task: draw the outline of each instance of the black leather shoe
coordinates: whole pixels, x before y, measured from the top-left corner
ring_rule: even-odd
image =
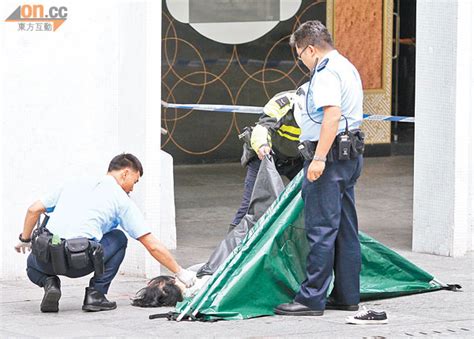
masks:
[[[116,302],[112,302],[107,299],[104,294],[91,287],[86,287],[85,292],[84,302],[81,310],[94,312],[99,311],[103,311],[112,310],[117,307]]]
[[[325,309],[329,310],[333,310],[352,311],[358,311],[359,307],[359,305],[357,304],[350,305],[342,304],[337,303],[333,298],[328,298],[327,300]]]
[[[44,289],[44,296],[41,303],[40,308],[41,312],[58,312],[58,303],[61,296],[60,283],[60,279],[56,276],[51,276],[46,279],[43,287]]]
[[[293,301],[293,302],[278,305],[274,310],[275,314],[281,315],[302,316],[321,316],[325,313],[324,312],[323,310],[315,310],[311,309],[308,307],[297,302]]]

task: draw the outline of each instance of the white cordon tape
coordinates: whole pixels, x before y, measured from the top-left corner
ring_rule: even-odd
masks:
[[[259,114],[263,114],[263,107],[255,106],[224,105],[210,104],[181,104],[167,103],[162,100],[162,106],[166,108],[185,109],[191,109],[203,111],[223,112],[232,113]],[[373,121],[386,121],[395,122],[414,123],[415,121],[414,117],[401,116],[379,115],[372,115],[364,114],[364,120]]]

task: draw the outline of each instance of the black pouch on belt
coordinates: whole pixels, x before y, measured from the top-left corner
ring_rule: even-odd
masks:
[[[307,141],[300,142],[298,145],[298,149],[301,156],[306,160],[311,160],[313,159],[316,147],[316,143],[311,141],[305,140]]]
[[[84,268],[90,265],[89,248],[89,239],[83,237],[79,238],[69,239],[65,241],[65,250],[68,264],[70,268],[79,270]]]
[[[351,158],[355,158],[358,156],[363,154],[365,149],[365,135],[360,129],[351,132],[352,136],[351,154]]]
[[[95,275],[99,275],[103,274],[105,269],[104,264],[104,254],[102,245],[100,243],[93,241],[91,241],[91,258],[93,263]]]
[[[51,244],[50,247],[51,261],[54,272],[59,275],[60,274],[65,274],[68,268],[66,260],[65,247],[65,241],[63,240],[58,244]]]
[[[39,232],[32,237],[32,252],[36,257],[39,261],[46,263],[50,263],[50,250],[49,245],[53,236],[47,231],[42,231],[44,232]]]

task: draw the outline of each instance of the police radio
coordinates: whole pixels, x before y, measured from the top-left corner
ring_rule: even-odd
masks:
[[[345,119],[346,125],[345,131],[337,136],[338,152],[338,160],[349,160],[350,158],[351,149],[352,143],[352,139],[349,132],[347,118],[343,115],[342,117]]]

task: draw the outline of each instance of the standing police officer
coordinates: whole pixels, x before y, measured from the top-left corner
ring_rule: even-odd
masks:
[[[302,145],[307,147],[311,145],[315,148],[314,156],[304,163],[305,178],[302,189],[304,204],[305,227],[310,248],[307,260],[306,278],[302,283],[293,302],[279,305],[275,310],[275,314],[288,315],[323,315],[325,309],[357,310],[360,299],[359,286],[359,276],[361,265],[360,243],[358,237],[358,224],[355,204],[354,187],[361,172],[363,160],[362,156],[363,136],[358,130],[363,120],[363,91],[360,76],[355,67],[333,47],[333,41],[326,27],[320,21],[308,21],[300,26],[290,37],[290,46],[295,47],[299,58],[311,72],[311,80],[306,99],[307,112],[302,117],[301,134],[300,138]],[[335,274],[334,287],[328,300],[326,296],[332,280],[333,269]]]

